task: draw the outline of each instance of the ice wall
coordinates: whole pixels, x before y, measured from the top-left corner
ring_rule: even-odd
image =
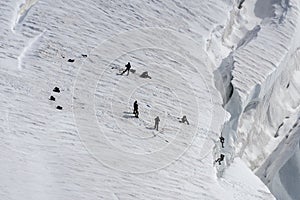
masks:
[[[300,193],[299,189],[300,179],[300,139],[299,118],[298,118],[293,128],[288,135],[286,135],[272,154],[268,158],[256,173],[261,179],[270,189],[275,196],[280,200],[294,200],[299,199]]]
[[[272,153],[278,144],[285,141],[291,132],[291,128],[295,128],[299,110],[299,88],[298,81],[300,76],[297,71],[299,67],[298,51],[300,42],[299,33],[299,14],[300,2],[293,0],[287,1],[259,1],[243,1],[241,7],[233,9],[231,17],[223,34],[223,43],[230,44],[232,51],[220,63],[219,67],[215,72],[215,78],[216,86],[222,95],[224,107],[231,115],[230,120],[225,124],[221,134],[226,138],[224,151],[227,157],[226,162],[229,166],[234,157],[241,157],[252,170],[259,168]],[[272,168],[272,173],[268,173],[268,180],[258,173],[259,177],[268,185],[278,199],[295,199],[298,194],[297,188],[290,187],[291,184],[297,184],[300,180],[281,178],[290,170],[299,172],[299,145],[293,145],[288,148],[282,148],[285,153],[275,154],[280,160],[280,165],[270,162],[262,166],[259,171]],[[294,139],[292,143],[299,144],[299,140]],[[236,7],[242,2],[237,1]],[[279,194],[286,194],[284,197]]]

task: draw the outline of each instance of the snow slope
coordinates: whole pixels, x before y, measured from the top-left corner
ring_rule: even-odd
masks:
[[[233,2],[224,0],[216,1],[92,1],[28,0],[24,1],[1,1],[0,68],[0,111],[1,134],[0,191],[1,199],[177,199],[274,199],[267,188],[248,168],[239,158],[225,171],[227,160],[220,165],[213,165],[215,159],[219,156],[220,146],[217,140],[222,126],[228,115],[222,107],[222,98],[215,87],[214,72],[221,60],[231,51],[230,40],[217,52],[211,51],[219,45],[219,32],[230,28],[230,11],[236,6]],[[136,72],[127,76],[116,75],[129,60]],[[139,103],[140,119],[132,118],[131,112],[132,102],[137,99]],[[160,129],[158,133],[152,129],[154,116],[161,116]],[[181,115],[187,115],[190,122],[189,126],[178,122]],[[144,71],[148,71],[153,79],[143,79],[138,76]],[[51,92],[56,85],[62,89],[60,93]],[[56,97],[56,102],[47,100],[51,94]],[[55,109],[58,105],[63,107],[62,111]],[[225,172],[218,177],[220,170]],[[67,61],[75,58],[75,62]]]

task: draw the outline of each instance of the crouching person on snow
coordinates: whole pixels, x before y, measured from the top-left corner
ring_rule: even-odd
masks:
[[[181,121],[178,122],[183,123],[187,123],[187,125],[189,125],[189,121],[188,121],[186,116],[184,115],[181,120]]]

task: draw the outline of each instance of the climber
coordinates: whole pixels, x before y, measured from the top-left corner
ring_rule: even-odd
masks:
[[[161,119],[157,116],[155,119],[155,123],[154,128],[155,129],[158,131],[158,127],[160,120]]]
[[[216,161],[215,159],[215,162],[219,162],[219,165],[221,165],[221,161],[223,161],[225,156],[224,154],[220,154],[220,159],[219,157]]]
[[[129,62],[125,65],[126,69],[119,75],[123,75],[126,71],[127,73],[127,77],[129,74],[131,66],[130,62]]]
[[[147,78],[151,79],[151,78],[146,70],[145,72],[144,72],[139,76],[142,78]]]
[[[222,136],[219,138],[222,145],[222,148],[224,148],[224,142],[225,138]]]
[[[189,123],[186,116],[185,115],[180,119],[182,120],[178,122],[183,123],[185,123],[186,122],[188,126],[189,124]]]
[[[136,100],[133,105],[134,109],[133,110],[133,114],[134,114],[137,119],[139,114],[138,109],[138,104]]]

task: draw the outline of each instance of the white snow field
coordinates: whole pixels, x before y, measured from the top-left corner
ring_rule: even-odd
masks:
[[[157,199],[244,200],[299,199],[300,169],[299,105],[300,95],[298,52],[299,42],[299,2],[295,0],[219,0],[187,1],[167,0],[162,1],[130,0],[107,1],[93,0],[80,1],[76,0],[18,0],[0,2],[0,137],[0,200],[45,200],[62,199],[66,200],[99,199]],[[129,60],[134,70],[128,74],[120,75]],[[132,113],[135,99],[139,105],[139,118],[135,118]],[[153,129],[155,116],[160,116],[159,132]],[[189,125],[178,122],[184,114],[188,117]],[[225,158],[220,165],[214,161],[223,153]],[[221,134],[225,137],[225,147],[218,141]],[[152,79],[139,77],[146,70]],[[59,93],[53,91],[54,86],[61,88]],[[50,96],[55,97],[55,101],[49,101]]]

